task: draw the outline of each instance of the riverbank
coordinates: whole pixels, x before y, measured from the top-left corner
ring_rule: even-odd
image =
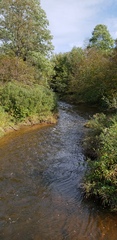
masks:
[[[0,84],[0,137],[4,136],[7,132],[20,129],[23,126],[30,125],[34,125],[44,123],[54,123],[56,122],[57,114],[57,100],[55,95],[51,89],[49,87],[35,84],[33,85],[27,85],[20,83],[15,82],[17,81],[13,81],[11,82],[5,83],[4,85]]]
[[[57,123],[58,116],[57,112],[56,114],[51,115],[43,119],[39,120],[39,118],[35,116],[29,118],[24,120],[25,121],[20,122],[16,124],[14,124],[11,122],[7,123],[9,124],[1,127],[0,128],[0,139],[1,139],[5,136],[12,132],[15,132],[20,130],[23,129],[36,128],[48,125],[55,124]]]

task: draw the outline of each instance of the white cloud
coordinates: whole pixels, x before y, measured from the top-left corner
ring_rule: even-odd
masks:
[[[42,0],[41,3],[42,7],[45,11],[50,24],[50,29],[53,36],[54,37],[53,42],[55,49],[56,52],[65,51],[70,51],[72,47],[72,46],[76,45],[77,46],[83,46],[84,42],[86,39],[91,37],[91,31],[92,33],[94,27],[98,24],[107,24],[107,25],[113,34],[114,35],[116,35],[117,29],[116,18],[115,16],[111,17],[109,15],[110,6],[111,7],[113,3],[117,12],[117,1],[115,0],[60,0]]]

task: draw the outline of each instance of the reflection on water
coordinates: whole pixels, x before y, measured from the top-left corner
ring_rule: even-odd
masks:
[[[84,201],[80,187],[86,168],[86,164],[81,145],[81,140],[85,130],[83,126],[86,120],[83,115],[73,110],[72,106],[62,103],[60,105],[60,117],[57,125],[50,126],[46,126],[42,128],[36,128],[31,131],[23,132],[23,131],[16,133],[16,137],[14,132],[5,143],[1,141],[0,150],[0,185],[1,193],[0,200],[1,204],[0,219],[0,239],[3,240],[73,240],[117,240],[117,215],[108,213],[104,210],[92,203]]]

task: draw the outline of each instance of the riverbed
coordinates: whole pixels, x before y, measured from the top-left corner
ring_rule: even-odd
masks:
[[[59,105],[59,118],[57,124],[31,128],[27,130],[22,130],[15,133],[11,133],[2,140],[0,144],[0,229],[0,240],[74,240],[117,240],[117,215],[114,213],[110,213],[93,201],[86,201],[83,196],[82,188],[81,187],[85,173],[87,170],[87,163],[83,152],[82,145],[83,136],[87,130],[84,125],[91,113],[83,109],[77,109],[71,105],[61,102]]]

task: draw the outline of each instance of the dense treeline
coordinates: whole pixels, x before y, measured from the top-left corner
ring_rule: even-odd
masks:
[[[101,108],[103,113],[101,114],[96,114],[93,119],[86,124],[86,126],[92,128],[85,140],[84,145],[85,153],[90,160],[88,160],[89,164],[89,168],[83,187],[86,193],[86,197],[94,196],[101,201],[104,206],[109,206],[113,210],[117,210],[117,135],[117,117],[116,113],[117,107],[117,51],[116,44],[110,35],[106,26],[101,24],[96,26],[93,32],[88,44],[85,49],[74,47],[70,52],[62,53],[55,55],[52,60],[55,65],[54,68],[54,74],[51,82],[51,86],[61,99],[71,101],[76,104],[86,103],[91,105],[95,105]]]
[[[74,47],[70,52],[65,53],[61,53],[55,56],[54,56],[53,60],[55,64],[55,73],[51,81],[51,85],[56,93],[57,92],[59,96],[63,99],[71,99],[75,103],[85,103],[96,104],[101,106],[110,107],[110,102],[113,106],[116,96],[117,88],[117,70],[116,66],[117,58],[117,52],[116,48],[112,50],[112,48],[109,53],[99,50],[101,49],[92,48],[84,49]]]
[[[51,89],[50,90],[49,82],[53,73],[53,63],[49,60],[53,49],[52,42],[51,43],[52,37],[50,32],[48,29],[49,24],[45,13],[41,7],[40,1],[36,0],[24,0],[26,1],[18,0],[5,0],[0,2],[0,42],[1,40],[0,49],[0,135],[3,135],[6,129],[11,126],[20,122],[33,123],[38,123],[41,121],[54,121],[53,115],[56,109],[56,100],[55,95]]]

